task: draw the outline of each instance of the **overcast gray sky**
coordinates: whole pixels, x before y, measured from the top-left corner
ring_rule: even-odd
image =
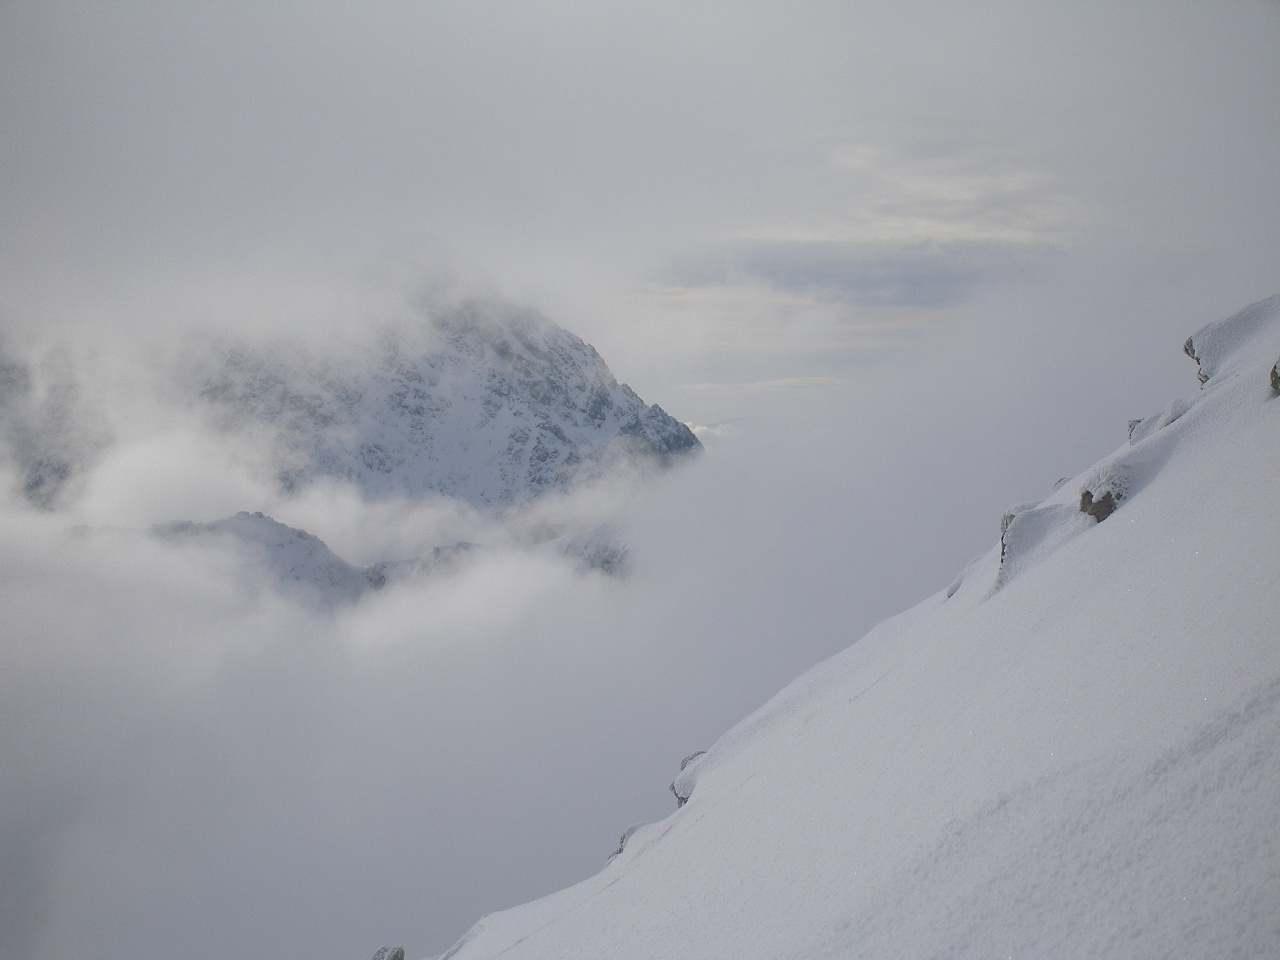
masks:
[[[399,941],[416,957],[442,950],[482,913],[550,891],[596,870],[628,823],[665,816],[675,767],[808,666],[947,582],[969,557],[996,540],[1000,511],[1083,469],[1123,441],[1125,423],[1196,387],[1179,345],[1197,326],[1280,290],[1280,6],[1275,3],[595,4],[4,3],[0,13],[0,322],[11,352],[65,350],[96,388],[119,441],[78,500],[53,517],[7,503],[0,552],[0,956],[357,957]],[[151,348],[190,331],[354,333],[404,312],[415,291],[444,281],[532,305],[596,345],[617,376],[679,418],[706,427],[707,457],[616,505],[637,562],[624,583],[581,578],[519,555],[332,620],[244,590],[212,560],[182,562],[130,531],[155,521],[265,508],[354,555],[405,519],[346,499],[281,502],[128,392]]]

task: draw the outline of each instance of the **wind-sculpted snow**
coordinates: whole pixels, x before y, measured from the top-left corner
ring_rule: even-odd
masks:
[[[619,958],[1117,956],[1280,956],[1280,658],[1276,614],[1280,584],[1280,402],[1270,382],[1280,344],[1280,299],[1271,299],[1203,329],[1188,341],[1204,381],[1201,392],[1131,426],[1131,442],[1038,501],[1007,513],[999,545],[973,562],[950,588],[878,627],[849,649],[806,673],[690,763],[672,786],[680,809],[659,823],[629,829],[603,872],[565,891],[481,920],[446,957]]]
[[[690,430],[658,407],[646,405],[629,387],[616,381],[595,349],[534,313],[494,316],[492,310],[464,306],[435,317],[431,328],[410,335],[387,331],[374,348],[355,356],[316,356],[291,345],[260,349],[242,345],[224,348],[215,366],[203,378],[198,397],[232,430],[266,429],[271,434],[280,484],[287,491],[299,490],[320,477],[353,482],[367,497],[443,493],[481,507],[504,506],[599,475],[612,465],[663,465],[701,446]]]
[[[1183,349],[1197,364],[1202,385],[1214,377],[1229,371],[1241,362],[1249,360],[1260,342],[1274,341],[1275,316],[1280,307],[1280,294],[1254,304],[1229,317],[1206,326],[1187,339]]]

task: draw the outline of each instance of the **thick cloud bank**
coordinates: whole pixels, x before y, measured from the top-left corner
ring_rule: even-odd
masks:
[[[878,619],[950,581],[969,553],[991,537],[1003,507],[1051,484],[1075,449],[1098,444],[1086,411],[1106,396],[1063,408],[1097,359],[1080,347],[1077,369],[1015,362],[991,366],[993,350],[1021,350],[1015,331],[997,324],[971,329],[918,362],[868,369],[860,382],[813,393],[766,387],[757,415],[705,429],[706,455],[664,472],[616,473],[494,513],[446,496],[366,498],[357,483],[324,478],[290,494],[280,486],[272,438],[232,431],[195,408],[147,397],[171,369],[145,350],[69,360],[69,383],[111,429],[52,511],[24,496],[20,456],[10,459],[0,558],[5,616],[2,653],[4,915],[8,956],[33,957],[60,950],[102,956],[361,955],[390,940],[420,953],[443,949],[480,915],[595,873],[628,823],[661,817],[673,802],[666,787],[676,766],[805,667],[846,644]],[[328,604],[293,586],[269,550],[300,543],[307,563],[342,582],[387,560],[427,558],[412,574]],[[602,531],[626,549],[623,578],[582,562]],[[1055,444],[1028,443],[1045,420],[1090,427]],[[275,517],[244,533],[222,519],[244,509]],[[1019,468],[993,476],[974,449]],[[1125,384],[1163,382],[1160,366]],[[1015,412],[1002,399],[1010,390],[1028,398]],[[441,559],[439,547],[479,544]]]
[[[0,740],[0,956],[351,957],[402,942],[411,957],[446,949],[477,917],[595,874],[627,825],[666,816],[675,769],[804,670],[947,583],[1000,533],[1000,519],[1125,440],[1125,425],[1196,385],[1192,365],[1169,349],[1211,317],[1275,291],[1280,242],[1277,10],[1272,2],[1045,5],[978,1],[929,10],[894,4],[268,4],[0,3]],[[461,289],[497,317],[548,315],[575,336],[549,344],[582,375],[549,390],[520,338],[461,337],[454,358],[478,344],[509,393],[471,392],[462,404],[445,366],[387,362],[424,355],[420,303],[461,303]],[[398,444],[403,431],[442,429],[470,449],[452,473]],[[1042,514],[1024,510],[1005,532],[1031,556]],[[546,481],[536,498],[506,497],[529,480]],[[682,420],[706,447],[690,459]],[[605,378],[584,343],[609,360]]]

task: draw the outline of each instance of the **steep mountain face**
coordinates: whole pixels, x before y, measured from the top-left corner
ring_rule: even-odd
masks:
[[[492,310],[464,306],[436,316],[422,339],[387,332],[374,349],[357,358],[302,358],[298,350],[229,347],[200,379],[199,400],[229,429],[264,430],[270,435],[282,488],[292,492],[321,477],[351,481],[368,497],[418,496],[432,491],[460,498],[480,507],[500,507],[595,476],[623,462],[658,467],[701,447],[693,432],[655,405],[647,405],[627,386],[616,381],[594,347],[531,312],[494,316]]]
[[[302,603],[330,611],[360,599],[369,593],[399,582],[457,569],[466,560],[485,553],[484,546],[464,541],[435,547],[423,556],[378,561],[366,567],[357,567],[337,555],[319,538],[303,530],[289,526],[259,512],[243,512],[211,523],[179,522],[158,526],[153,532],[162,539],[178,545],[220,543],[241,555],[246,569],[264,576],[266,582],[280,593]],[[558,538],[535,547],[547,555],[566,559],[579,568],[614,575],[625,572],[627,552],[612,527],[603,524],[572,536]]]
[[[672,787],[679,808],[663,822],[629,829],[602,874],[550,897],[482,919],[445,958],[745,957],[1280,956],[1280,622],[1280,400],[1274,380],[1280,337],[1280,296],[1203,329],[1187,343],[1204,382],[1200,392],[1130,426],[1130,442],[1039,502],[1014,508],[1002,520],[1000,541],[953,584],[803,676],[685,765]]]
[[[205,341],[191,349],[177,376],[179,395],[223,430],[266,443],[282,491],[293,494],[319,478],[352,482],[366,498],[444,494],[483,508],[500,508],[622,468],[646,470],[662,467],[701,448],[691,429],[617,382],[595,349],[538,314],[473,303],[435,311],[413,327],[386,328],[376,341],[323,352],[299,341],[260,345]],[[112,440],[111,409],[85,398],[70,358],[55,351],[37,362],[11,356],[0,347],[0,455],[13,465],[23,496],[34,506],[52,510],[68,499]]]

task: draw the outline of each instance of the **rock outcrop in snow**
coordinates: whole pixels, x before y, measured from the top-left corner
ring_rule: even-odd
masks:
[[[1214,377],[1231,371],[1252,358],[1258,344],[1272,338],[1275,312],[1280,308],[1280,294],[1254,304],[1231,316],[1206,326],[1187,339],[1183,350],[1198,364],[1198,376],[1203,386]]]
[[[1006,514],[1000,544],[972,563],[949,589],[879,627],[849,649],[808,672],[690,762],[671,787],[680,808],[662,822],[630,829],[602,874],[544,899],[484,918],[445,956],[470,958],[731,958],[772,955],[828,958],[1046,956],[1280,956],[1280,833],[1280,656],[1276,615],[1280,576],[1280,401],[1271,384],[1280,343],[1280,297],[1206,327],[1188,341],[1204,384],[1200,393],[1134,425],[1131,442],[1041,500]]]
[[[680,765],[680,775],[669,785],[669,789],[676,798],[677,808],[682,807],[689,800],[697,781],[697,774],[702,759],[708,751],[700,750],[683,758]]]
[[[385,332],[377,345],[358,358],[308,357],[297,347],[253,348],[243,345],[224,348],[215,364],[201,376],[198,398],[228,430],[265,430],[271,438],[281,487],[292,492],[323,476],[350,481],[367,497],[443,493],[482,507],[503,506],[592,477],[623,463],[660,467],[701,447],[691,430],[655,405],[646,405],[628,386],[618,383],[593,347],[535,313],[496,314],[473,304],[442,313],[421,331]]]

